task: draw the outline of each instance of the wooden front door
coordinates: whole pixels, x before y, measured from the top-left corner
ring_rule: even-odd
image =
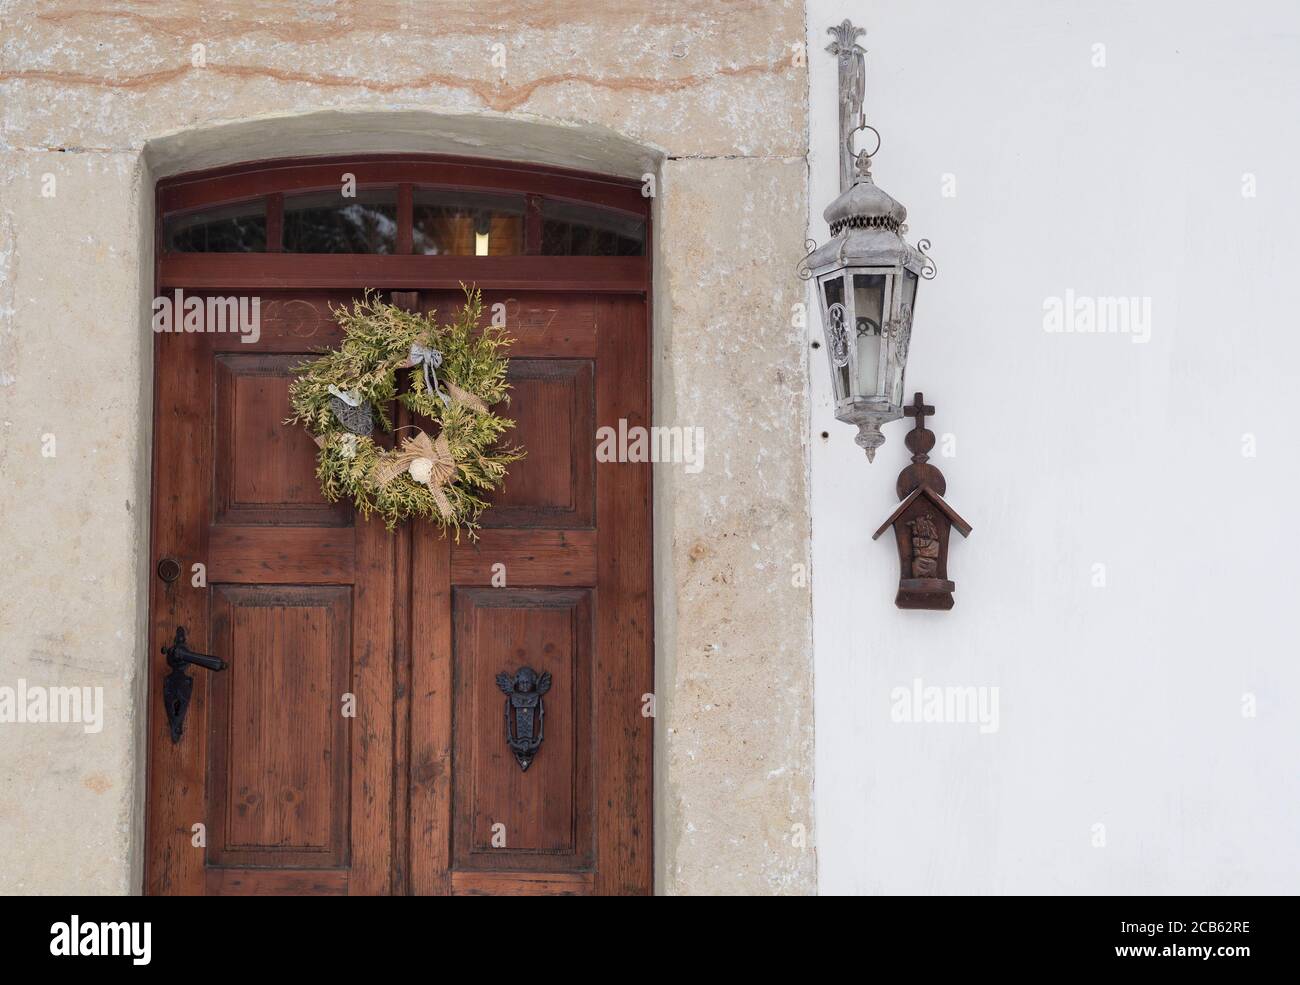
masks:
[[[146,892],[192,894],[310,894],[643,893],[651,891],[651,719],[644,714],[652,684],[649,465],[596,461],[597,429],[650,424],[646,294],[601,276],[600,258],[558,257],[554,290],[525,263],[523,276],[446,257],[354,257],[353,270],[320,273],[312,257],[272,256],[260,272],[247,255],[177,254],[160,262],[159,293],[193,296],[255,294],[261,299],[260,338],[251,345],[232,333],[159,334],[155,343],[150,696]],[[516,342],[510,351],[514,437],[528,449],[484,518],[480,540],[453,542],[422,521],[391,531],[321,497],[315,475],[315,446],[302,429],[283,425],[292,367],[341,337],[329,310],[368,287],[384,290],[399,304],[445,312],[459,303],[455,280],[479,282],[489,311],[499,303]],[[495,678],[525,666],[551,673],[542,749],[524,772],[505,743],[505,699]],[[164,711],[165,645],[182,625],[191,648],[225,660],[225,670],[192,669],[193,693],[179,741],[174,741]]]

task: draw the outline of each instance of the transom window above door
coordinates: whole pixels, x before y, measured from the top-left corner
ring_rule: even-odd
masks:
[[[554,194],[489,185],[511,185],[513,173],[510,169],[464,163],[425,165],[433,181],[400,180],[419,176],[419,163],[373,161],[365,169],[370,180],[327,164],[311,164],[295,171],[281,168],[232,173],[225,183],[230,193],[245,192],[244,198],[190,205],[183,184],[160,195],[162,251],[166,254],[205,253],[256,253],[449,256],[453,257],[563,256],[645,257],[647,204],[627,185],[556,174]],[[465,182],[457,186],[436,183],[440,169]],[[312,178],[328,176],[333,184],[311,186]],[[598,201],[583,200],[589,189]]]

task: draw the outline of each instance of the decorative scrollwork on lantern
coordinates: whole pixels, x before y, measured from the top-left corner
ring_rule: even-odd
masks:
[[[828,333],[828,340],[831,361],[837,367],[847,366],[850,357],[844,304],[836,303],[830,306],[828,310],[830,321]]]
[[[904,302],[900,308],[898,317],[894,326],[894,330],[896,334],[896,357],[900,365],[905,365],[908,357],[912,320],[912,306]]]
[[[917,249],[924,257],[924,265],[920,272],[920,276],[927,280],[931,280],[935,278],[937,274],[937,266],[932,258],[927,252],[931,246],[929,239],[921,239],[917,241]]]
[[[808,261],[812,254],[817,248],[816,240],[810,238],[805,240],[804,246],[805,250],[805,255],[800,261],[796,268],[796,274],[801,280],[806,281],[811,279],[813,275],[808,263]]]

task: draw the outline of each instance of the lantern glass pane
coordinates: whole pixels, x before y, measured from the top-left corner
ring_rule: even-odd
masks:
[[[895,306],[895,337],[892,368],[889,381],[891,403],[902,405],[904,397],[906,364],[909,350],[915,300],[919,280],[916,273],[905,269],[899,281],[899,298]]]
[[[904,269],[901,290],[901,305],[907,307],[906,316],[910,322],[911,309],[914,305],[918,282],[918,275],[910,270]]]
[[[845,399],[849,394],[849,367],[850,352],[848,338],[848,328],[843,277],[837,274],[823,279],[822,283],[823,297],[823,323],[835,397],[837,401]]]
[[[878,395],[880,351],[886,289],[886,275],[855,273],[853,277],[853,311],[857,358],[858,396],[868,397]]]

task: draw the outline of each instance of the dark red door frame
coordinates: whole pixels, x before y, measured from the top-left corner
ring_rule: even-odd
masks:
[[[410,255],[411,190],[416,186],[523,193],[528,197],[530,227],[535,227],[540,198],[567,199],[635,215],[649,222],[650,204],[637,181],[544,167],[446,157],[393,155],[354,158],[338,157],[259,162],[165,178],[157,186],[158,255],[157,278],[158,289],[297,288],[453,289],[461,283],[474,283],[484,290],[576,290],[619,293],[647,293],[650,279],[649,242],[646,257],[565,256],[465,257]],[[399,254],[389,256],[349,254],[310,255],[278,253],[281,207],[286,193],[339,187],[344,172],[353,175],[358,186],[398,186]],[[164,215],[258,198],[267,199],[269,244],[267,253],[166,253],[162,246],[161,226]],[[529,236],[529,250],[537,250],[538,235]]]
[[[181,211],[272,194],[334,188],[340,184],[340,168],[354,175],[358,185],[388,185],[409,183],[479,191],[513,191],[585,202],[648,217],[650,200],[642,195],[640,181],[552,167],[434,155],[372,155],[282,159],[241,164],[162,178],[157,185],[159,212]]]

